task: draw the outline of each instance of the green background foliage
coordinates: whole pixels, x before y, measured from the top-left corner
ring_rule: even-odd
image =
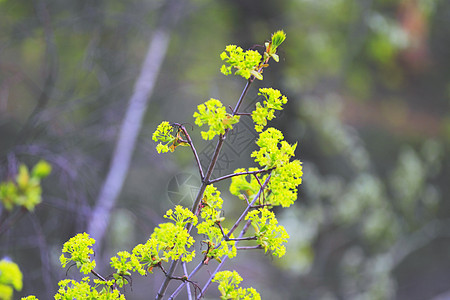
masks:
[[[268,33],[284,28],[288,37],[278,51],[280,62],[264,73],[264,83],[256,81],[248,99],[265,100],[258,93],[258,88],[273,86],[289,98],[287,108],[270,123],[283,132],[288,143],[300,142],[296,154],[303,162],[304,177],[297,202],[277,217],[290,236],[285,257],[268,263],[264,253],[243,255],[232,267],[244,278],[243,285],[256,288],[264,299],[431,299],[449,291],[450,243],[448,239],[450,162],[448,158],[450,135],[450,61],[449,2],[444,0],[306,1],[195,1],[188,3],[185,13],[176,27],[134,152],[131,168],[113,215],[103,247],[95,254],[98,267],[108,271],[110,257],[119,251],[146,241],[166,211],[175,205],[168,191],[170,180],[182,173],[197,174],[188,148],[175,152],[172,157],[160,160],[151,135],[161,120],[195,123],[192,113],[199,104],[210,98],[221,99],[225,107],[232,104],[242,90],[242,79],[222,76],[220,54],[229,43],[239,45],[245,50],[264,46]],[[15,179],[21,162],[30,167],[43,158],[52,165],[52,173],[42,181],[42,201],[32,213],[22,215],[7,232],[0,235],[0,256],[7,256],[19,265],[24,281],[23,290],[14,296],[34,294],[41,299],[50,299],[58,289],[57,281],[67,278],[59,263],[61,247],[69,238],[84,230],[107,170],[123,115],[148,44],[166,1],[43,1],[1,0],[0,8],[0,182]],[[254,142],[246,144],[229,143],[227,160],[215,171],[223,175],[239,167],[256,167],[252,160],[245,159],[257,148]],[[141,299],[158,288],[161,277],[152,281],[136,278],[132,291],[126,290],[127,299]],[[199,152],[208,153],[209,142],[202,141],[199,129],[193,137]],[[18,213],[18,207],[10,213],[2,205],[0,221]],[[239,212],[243,207],[228,206],[224,201],[225,215]],[[240,136],[254,137],[250,130]],[[77,277],[72,269],[67,276]],[[221,198],[232,197],[224,191]],[[141,279],[146,289],[140,291]]]

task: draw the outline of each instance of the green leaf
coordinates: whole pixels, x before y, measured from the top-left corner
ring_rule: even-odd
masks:
[[[271,57],[277,62],[279,62],[279,56],[278,55],[274,53],[275,54],[271,54]]]
[[[252,175],[244,175],[236,176],[232,177],[231,182],[229,189],[230,193],[244,200],[245,196],[250,202],[255,194],[256,195],[261,187],[260,182],[264,182],[267,177],[267,175],[262,176],[262,177],[258,174],[259,181]],[[239,173],[248,171],[250,172],[259,170],[256,168],[250,168],[247,170],[243,168],[239,168],[234,171],[234,173]]]
[[[286,35],[283,30],[280,30],[272,34],[272,40],[271,38],[272,47],[276,48],[275,49],[283,43],[286,38]]]

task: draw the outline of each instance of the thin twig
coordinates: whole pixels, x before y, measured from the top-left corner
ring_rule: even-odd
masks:
[[[222,226],[221,225],[219,221],[217,224],[220,229],[224,239],[227,241],[228,241],[228,238],[227,240],[226,235],[224,231]]]
[[[248,246],[236,247],[236,250],[248,250],[263,249],[261,245],[256,245],[258,246]]]
[[[247,171],[234,173],[226,175],[223,176],[215,179],[210,180],[209,183],[214,183],[230,178],[237,176],[246,175],[255,175],[257,174],[269,172],[273,170],[273,168],[271,169],[261,169],[253,171]]]
[[[256,208],[260,208],[272,206],[270,203],[266,204],[255,205],[251,205],[249,201],[248,200],[247,196],[244,194],[240,194],[243,196],[247,203],[250,207],[251,208],[255,209]],[[264,198],[264,194],[263,192],[263,196]]]
[[[191,285],[187,284],[186,289],[187,289],[188,299],[188,300],[192,300],[192,296],[190,286]],[[189,278],[187,274],[188,274],[187,268],[186,266],[186,262],[182,262],[182,265],[184,273],[187,278]]]
[[[270,207],[274,206],[272,204],[268,203],[268,204],[252,205],[251,208],[255,209],[259,208]]]
[[[229,238],[225,233],[222,226],[221,225],[219,221],[217,224],[217,225],[220,229],[222,234],[225,241],[236,241],[251,240],[255,240],[258,238],[255,236],[251,237],[235,238]],[[217,247],[218,247],[221,245],[219,244]]]
[[[106,279],[97,272],[95,270],[91,270],[91,273],[101,280],[103,281],[107,281]]]
[[[261,187],[257,194],[252,201],[243,212],[239,218],[233,226],[226,236],[228,239],[231,235],[236,229],[245,217],[256,201],[259,198],[260,194],[264,192],[264,190],[268,183],[271,177],[271,174],[269,174],[264,183]]]
[[[256,236],[252,236],[252,237],[234,238],[230,238],[224,239],[227,241],[242,241],[253,240],[257,240],[257,237]]]
[[[182,131],[186,138],[186,141],[190,146],[192,150],[198,167],[200,176],[201,176],[202,181],[204,178],[204,174],[200,161],[199,157],[191,138],[186,129],[183,125],[179,124],[176,124]]]
[[[186,286],[187,282],[182,282],[178,287],[172,294],[168,299],[169,300],[173,300],[180,292],[184,286],[185,284]],[[188,276],[188,278],[192,278],[201,268],[201,267],[205,265],[203,262],[200,262],[196,267]]]
[[[262,188],[262,187],[261,183],[259,179],[255,174],[254,176],[256,179],[261,188]],[[265,194],[263,190],[262,194],[263,198],[263,203],[265,203]],[[261,205],[261,201],[259,201],[260,206]],[[272,169],[274,169],[273,167]]]

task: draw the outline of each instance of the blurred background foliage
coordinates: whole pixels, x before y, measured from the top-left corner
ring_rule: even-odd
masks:
[[[198,180],[191,153],[185,149],[164,157],[157,155],[151,135],[161,120],[193,123],[192,113],[197,105],[211,97],[220,99],[227,105],[234,104],[244,85],[241,79],[221,76],[219,55],[228,43],[248,48],[264,42],[274,30],[284,29],[288,37],[279,53],[281,61],[264,72],[264,81],[253,86],[245,107],[251,108],[257,100],[257,86],[279,88],[289,99],[286,109],[272,124],[284,132],[289,142],[299,141],[297,156],[304,164],[304,179],[296,205],[291,209],[277,211],[280,221],[290,234],[288,253],[283,259],[271,259],[261,253],[242,253],[238,261],[228,264],[244,277],[244,285],[256,287],[264,299],[450,299],[450,208],[449,193],[450,163],[448,153],[450,145],[450,2],[443,0],[282,0],[212,1],[194,0],[187,3],[179,22],[173,30],[169,47],[134,152],[131,166],[117,204],[102,249],[96,252],[100,270],[108,274],[107,258],[118,250],[130,250],[136,243],[145,241],[162,218],[163,212],[175,204],[191,204]],[[16,176],[20,162],[30,167],[43,158],[52,165],[52,174],[43,181],[43,202],[31,213],[9,212],[0,206],[0,227],[13,220],[13,226],[0,235],[0,255],[18,263],[24,275],[23,295],[34,294],[43,299],[52,299],[59,279],[76,276],[75,270],[61,270],[58,259],[63,243],[78,232],[84,231],[110,163],[121,122],[159,16],[169,1],[86,1],[0,0],[0,181],[6,181]],[[243,121],[239,131],[231,135],[216,173],[223,175],[238,167],[255,165],[248,158],[253,148],[255,135]],[[126,290],[127,299],[142,299],[160,286],[161,275],[153,275],[147,278],[135,278],[132,290]],[[205,160],[212,145],[199,140],[200,130],[194,129],[192,136]],[[225,192],[226,201],[225,216],[230,218],[242,208]]]

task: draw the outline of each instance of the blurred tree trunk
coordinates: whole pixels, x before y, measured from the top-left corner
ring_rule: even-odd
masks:
[[[135,148],[137,137],[140,131],[143,119],[159,73],[162,64],[165,58],[172,30],[180,17],[183,10],[184,2],[175,0],[169,2],[166,6],[164,12],[161,17],[160,23],[154,31],[139,77],[138,77],[123,120],[112,158],[108,173],[103,184],[95,206],[93,209],[87,228],[87,232],[96,240],[96,248],[98,252],[101,248],[101,242],[105,235],[109,222],[111,212],[122,189],[129,167],[133,152]]]

